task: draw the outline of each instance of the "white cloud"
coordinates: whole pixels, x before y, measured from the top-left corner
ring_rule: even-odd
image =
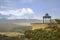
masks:
[[[19,5],[22,6],[22,4],[29,3],[27,4],[34,2],[36,0],[0,0],[0,10],[8,10],[13,9],[17,9]]]
[[[33,19],[40,19],[38,20],[43,19],[41,17],[35,14],[34,14],[32,18]]]
[[[5,10],[12,9],[15,8],[11,6],[13,5],[11,0],[0,0],[0,10]]]
[[[2,11],[1,9],[0,14],[3,15],[7,15],[8,16],[7,19],[15,19],[26,18],[30,18],[25,16],[26,15],[30,15],[34,14],[34,11],[30,8],[21,8],[23,9],[11,10],[6,10]]]
[[[32,3],[34,1],[32,0],[21,0],[21,3]]]

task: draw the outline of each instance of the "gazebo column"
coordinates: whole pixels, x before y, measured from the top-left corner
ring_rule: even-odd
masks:
[[[51,22],[51,17],[50,19],[50,24]]]
[[[43,19],[43,24],[44,22],[44,17]]]

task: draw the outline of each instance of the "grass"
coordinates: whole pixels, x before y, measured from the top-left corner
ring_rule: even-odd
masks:
[[[1,35],[5,35],[11,37],[15,37],[19,35],[24,35],[22,33],[18,32],[0,32]]]

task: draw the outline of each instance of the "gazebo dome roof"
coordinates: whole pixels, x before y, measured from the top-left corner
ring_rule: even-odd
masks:
[[[52,17],[48,15],[50,14],[46,13],[44,17],[43,15],[43,18],[50,18]]]

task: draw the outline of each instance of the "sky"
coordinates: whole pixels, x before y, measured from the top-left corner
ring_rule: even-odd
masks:
[[[60,20],[60,0],[0,0],[0,19],[42,19],[42,18],[47,12],[52,18],[53,19],[59,18]]]

